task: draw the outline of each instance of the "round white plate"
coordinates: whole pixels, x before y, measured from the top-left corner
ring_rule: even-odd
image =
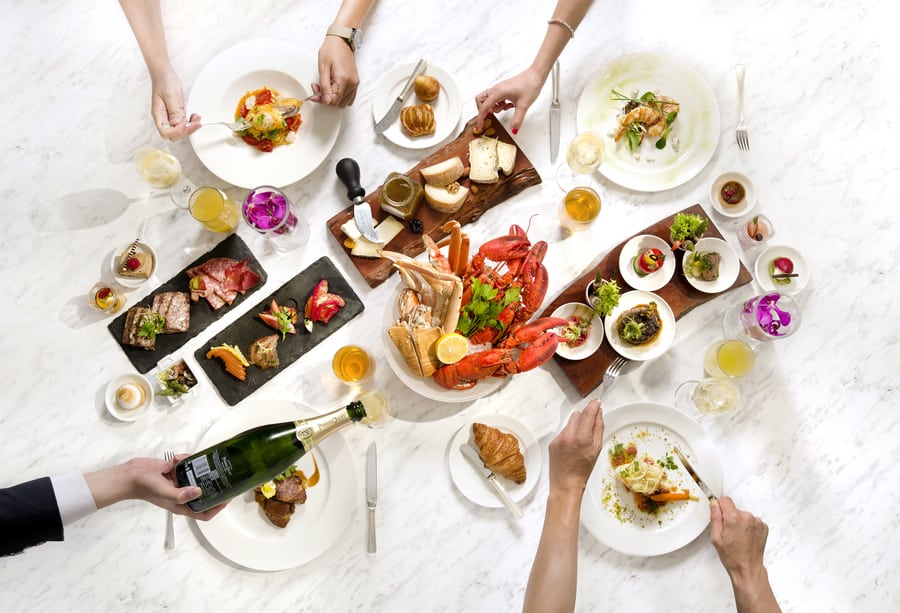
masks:
[[[283,187],[303,179],[320,165],[329,154],[337,138],[341,124],[341,112],[338,108],[310,102],[304,104],[301,111],[302,124],[297,133],[297,142],[275,148],[272,152],[262,152],[244,142],[223,126],[205,126],[191,135],[190,140],[197,156],[210,171],[226,182],[244,188],[253,188],[263,185]],[[270,39],[255,39],[239,43],[221,52],[204,67],[193,84],[187,106],[187,113],[199,113],[203,121],[233,121],[236,106],[246,92],[265,86],[275,89],[283,96],[302,98],[312,94],[311,83],[319,81],[317,62],[314,56],[292,43]]]
[[[127,252],[130,248],[131,244],[120,250],[114,250],[109,257],[109,265],[111,273],[113,274],[117,283],[128,288],[135,288],[147,282],[154,274],[157,268],[157,256],[154,250],[148,245],[138,241],[136,251],[142,253],[149,254],[152,258],[152,264],[150,272],[147,278],[130,277],[119,275],[120,257],[123,252]]]
[[[771,246],[766,249],[757,257],[754,267],[756,280],[764,291],[776,291],[788,294],[797,294],[805,288],[809,280],[809,269],[805,258],[794,248],[787,246]],[[770,276],[768,267],[770,262],[779,257],[788,257],[794,262],[794,272],[800,276],[791,279],[791,283],[784,285],[774,283]]]
[[[655,192],[670,189],[685,183],[701,172],[713,156],[719,140],[721,116],[715,95],[700,73],[684,62],[659,53],[635,53],[622,56],[610,62],[589,78],[579,99],[576,118],[578,132],[593,130],[605,136],[606,148],[598,172],[611,181],[623,187],[644,192]],[[656,138],[645,138],[639,149],[640,159],[635,159],[624,138],[617,144],[609,135],[618,125],[617,117],[624,103],[610,99],[613,88],[627,96],[637,89],[641,95],[648,90],[674,98],[681,106],[666,147],[662,150],[655,149]],[[679,143],[677,152],[672,143],[676,136]]]
[[[107,385],[104,396],[105,404],[108,412],[117,419],[128,422],[135,421],[145,414],[152,403],[155,395],[149,381],[139,374],[127,373],[111,380]],[[119,406],[116,400],[116,391],[125,384],[133,384],[141,388],[144,397],[141,405],[134,409],[124,409]]]
[[[319,443],[313,450],[321,475],[320,483],[308,490],[307,503],[296,506],[296,510],[286,528],[278,528],[267,519],[250,491],[232,500],[224,510],[208,522],[198,521],[197,526],[211,545],[222,555],[234,562],[248,568],[264,571],[276,571],[294,567],[312,560],[326,551],[346,530],[357,502],[356,474],[350,451],[341,434],[334,434]],[[269,399],[253,402],[250,406],[228,412],[211,426],[196,447],[201,449],[248,429],[262,424],[288,421],[316,415],[316,411],[304,405],[286,400]],[[298,463],[298,468],[308,475],[314,471],[312,459],[308,453]]]
[[[439,144],[451,134],[455,133],[461,116],[461,97],[457,86],[451,75],[435,65],[429,64],[423,74],[432,76],[440,82],[441,90],[437,99],[427,103],[433,105],[436,125],[434,134],[415,138],[411,137],[402,129],[399,118],[384,131],[383,135],[393,143],[411,149],[422,149]],[[397,65],[385,75],[376,87],[373,104],[373,118],[376,123],[383,117],[402,90],[415,67],[414,63]],[[412,90],[404,102],[404,106],[423,104]]]
[[[720,463],[702,428],[684,413],[664,404],[648,402],[639,402],[619,407],[604,414],[604,443],[598,460],[588,481],[582,503],[581,522],[598,540],[612,549],[628,555],[651,556],[667,553],[685,546],[703,532],[710,519],[709,503],[672,451],[675,445],[679,447],[698,474],[717,496],[722,494],[722,475]],[[636,508],[632,494],[616,479],[609,461],[609,453],[616,443],[628,444],[635,443],[641,456],[647,454],[655,460],[671,456],[679,466],[678,470],[667,469],[667,481],[677,487],[686,489],[699,497],[699,501],[679,501],[665,504],[656,515],[645,514]]]
[[[664,240],[654,235],[640,235],[632,238],[624,245],[620,253],[618,265],[620,273],[627,284],[636,290],[655,291],[666,285],[673,277],[676,266],[676,259],[669,244]],[[651,248],[659,249],[665,257],[662,267],[657,271],[642,277],[635,272],[633,264],[633,259],[645,250]]]
[[[388,329],[395,324],[399,315],[397,301],[401,291],[406,285],[401,282],[390,296],[384,313],[381,336],[385,355],[388,363],[396,375],[408,388],[424,397],[441,402],[466,402],[481,398],[494,392],[504,385],[508,378],[488,377],[479,381],[475,386],[464,390],[448,390],[440,386],[431,378],[422,378],[410,372],[406,365],[404,357],[390,338]]]
[[[499,415],[482,415],[467,423],[454,434],[448,452],[448,465],[452,480],[463,495],[471,501],[484,507],[499,508],[505,505],[483,475],[478,474],[475,469],[462,454],[459,449],[460,445],[469,443],[475,449],[472,424],[476,422],[485,424],[498,429],[502,432],[512,434],[518,439],[525,460],[526,478],[525,483],[519,484],[497,475],[497,479],[502,483],[513,500],[519,502],[533,489],[539,479],[542,467],[542,451],[534,435],[524,424],[510,417]]]
[[[596,315],[588,305],[581,303],[566,303],[554,310],[550,316],[568,319],[574,315],[581,317],[592,317],[592,323],[584,343],[576,347],[570,347],[560,338],[556,351],[557,355],[570,360],[579,360],[589,357],[601,346],[604,335],[603,321]]]
[[[719,274],[718,278],[712,281],[704,281],[685,274],[685,264],[690,256],[688,251],[684,253],[682,259],[682,272],[689,283],[696,289],[702,292],[713,294],[720,293],[730,288],[736,280],[740,271],[740,261],[734,249],[724,240],[712,237],[706,237],[698,240],[695,244],[694,250],[700,252],[715,252],[720,254]]]
[[[717,212],[726,217],[734,218],[739,217],[749,212],[755,207],[757,199],[756,189],[752,181],[747,176],[737,172],[727,172],[718,176],[711,184],[709,195],[710,202]],[[738,205],[734,206],[725,204],[721,198],[721,189],[729,181],[735,181],[743,185],[745,192],[745,197]]]
[[[653,293],[635,290],[622,294],[618,306],[604,319],[606,338],[616,352],[627,359],[641,361],[653,359],[660,356],[667,350],[674,340],[676,323],[675,316],[667,302],[658,295]],[[622,312],[641,304],[648,304],[652,301],[658,305],[658,310],[662,323],[662,328],[655,340],[643,345],[631,345],[621,340],[618,333],[615,329],[615,323]]]

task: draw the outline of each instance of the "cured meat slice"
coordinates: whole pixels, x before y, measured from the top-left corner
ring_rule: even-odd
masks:
[[[185,332],[189,330],[190,316],[190,306],[188,294],[181,292],[164,292],[155,296],[153,301],[152,310],[162,316],[165,321],[164,327],[161,333],[166,334]]]
[[[260,276],[249,267],[249,259],[239,261],[229,258],[220,257],[210,259],[199,265],[187,270],[186,274],[192,279],[199,278],[200,282],[193,282],[191,290],[191,300],[196,301],[202,296],[208,300],[213,309],[217,310],[226,304],[231,304],[236,298],[239,293],[243,294],[258,283]]]

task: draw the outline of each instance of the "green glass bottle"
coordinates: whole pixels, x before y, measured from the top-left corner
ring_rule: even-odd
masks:
[[[189,502],[188,506],[195,512],[201,512],[231,499],[281,474],[325,438],[352,423],[367,418],[366,410],[362,402],[354,401],[345,407],[317,417],[267,425],[253,428],[183,459],[175,466],[175,477],[180,488],[189,485],[202,487],[202,496]]]

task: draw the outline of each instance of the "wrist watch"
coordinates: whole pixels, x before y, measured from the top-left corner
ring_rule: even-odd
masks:
[[[353,52],[362,46],[362,31],[358,29],[341,25],[333,24],[327,29],[326,36],[330,35],[339,37],[344,39],[350,47]]]

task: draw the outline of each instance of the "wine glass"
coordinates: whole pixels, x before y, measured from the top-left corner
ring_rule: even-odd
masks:
[[[569,144],[566,153],[566,164],[560,165],[557,171],[556,178],[557,184],[563,191],[568,192],[577,186],[590,186],[592,182],[590,177],[597,169],[601,163],[605,147],[602,135],[593,131],[580,132]]]
[[[737,378],[745,376],[753,367],[755,361],[755,357],[752,347],[747,343],[738,339],[727,339],[715,343],[708,348],[704,357],[704,369],[707,375],[722,378]]]
[[[716,377],[711,377],[701,380],[688,380],[679,385],[675,393],[675,406],[681,410],[691,414],[693,408],[705,415],[718,415],[737,408],[740,403],[740,392],[736,385],[730,380]]]
[[[183,174],[181,164],[175,156],[165,151],[152,147],[141,147],[134,154],[132,160],[134,167],[141,178],[151,186],[161,189],[167,189],[170,197],[176,206],[184,209],[188,209],[191,194],[196,190],[196,186]]]

